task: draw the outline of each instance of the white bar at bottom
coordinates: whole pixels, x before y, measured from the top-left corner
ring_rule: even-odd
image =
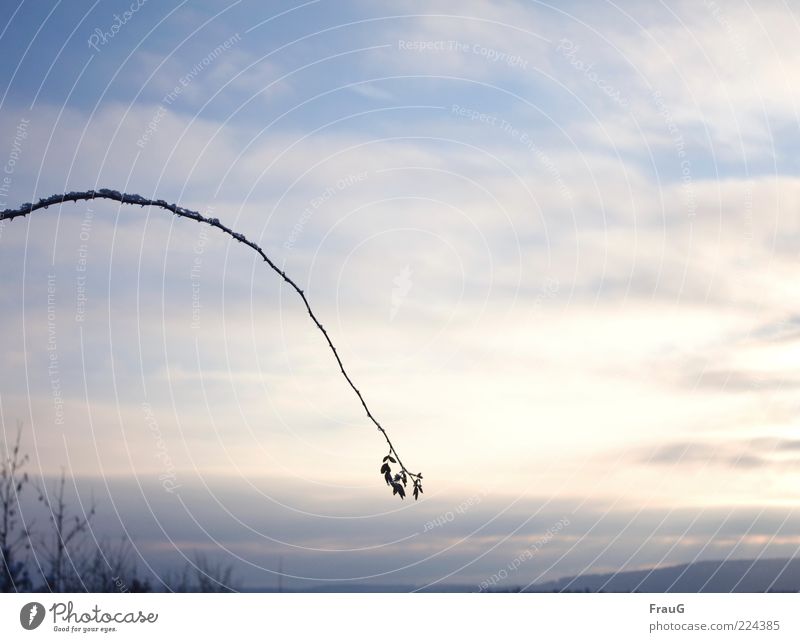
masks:
[[[65,594],[11,594],[0,597],[0,640],[89,639],[133,640],[230,639],[346,640],[350,642],[404,639],[414,642],[433,640],[525,640],[546,639],[631,641],[697,639],[732,640],[800,640],[800,595],[794,594]],[[25,630],[21,620],[37,621],[30,613],[32,604],[46,615],[35,629]],[[149,621],[131,623],[117,620],[144,619]]]

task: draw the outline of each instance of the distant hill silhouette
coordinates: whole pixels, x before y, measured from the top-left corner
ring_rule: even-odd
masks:
[[[602,574],[590,574],[564,578],[535,585],[529,590],[539,592],[568,591],[641,592],[645,593],[684,592],[688,593],[703,592],[711,593],[720,592],[800,592],[800,559],[763,559],[752,560],[704,561],[654,569]]]
[[[752,593],[775,592],[800,592],[800,559],[782,559],[704,561],[653,569],[601,574],[590,574],[563,578],[534,585],[526,592],[599,592],[627,592],[656,593],[674,592],[697,593],[748,592]],[[283,591],[290,592],[335,593],[343,592],[362,593],[376,593],[380,592],[403,593],[415,591],[448,593],[459,592],[478,592],[477,585],[437,584],[424,588],[407,585],[390,585],[361,583],[332,582],[321,585],[293,586]],[[495,586],[491,592],[518,592],[522,588],[518,585]],[[274,587],[243,589],[247,592],[276,592]]]

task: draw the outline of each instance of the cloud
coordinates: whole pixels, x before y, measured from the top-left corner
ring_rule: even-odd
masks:
[[[798,440],[783,438],[760,437],[747,440],[707,442],[709,441],[679,442],[665,444],[646,454],[642,454],[642,463],[671,466],[720,466],[732,468],[747,469],[767,467],[796,471],[800,470],[800,457],[794,457],[790,455],[800,448]]]
[[[232,20],[167,60],[136,101],[130,99],[161,62],[159,41],[136,55],[143,71],[126,86],[111,83],[98,105],[69,100],[48,85],[32,111],[26,89],[14,87],[0,117],[3,130],[12,133],[22,117],[32,120],[8,199],[20,202],[68,188],[102,185],[151,194],[212,214],[256,240],[302,285],[361,389],[412,465],[434,479],[435,493],[454,496],[490,479],[502,493],[542,493],[664,507],[689,497],[699,505],[783,502],[794,496],[788,436],[796,418],[796,260],[798,179],[780,159],[792,137],[769,136],[790,121],[794,89],[777,86],[781,59],[744,12],[726,8],[729,30],[711,8],[676,7],[686,27],[657,7],[630,5],[600,13],[587,5],[567,14],[522,3],[409,5],[410,17],[371,21],[320,33],[265,60],[263,54],[295,36],[344,18],[323,12],[251,32],[210,64],[162,114],[163,96],[220,40],[251,25]],[[5,326],[0,345],[10,367],[0,376],[5,421],[22,416],[39,437],[42,469],[56,471],[67,456],[78,474],[156,475],[161,467],[141,403],[150,402],[177,470],[252,476],[275,470],[313,490],[316,506],[362,489],[367,503],[385,499],[375,465],[384,448],[296,297],[247,250],[210,231],[197,277],[192,277],[200,228],[165,214],[98,203],[86,249],[79,233],[87,208],[69,205],[2,228]],[[48,372],[47,278],[56,274],[58,355],[66,424],[53,434],[53,381]],[[754,64],[767,70],[759,94],[725,48],[738,31]],[[88,250],[86,322],[75,322],[78,257]],[[771,8],[763,16],[781,51],[788,51],[791,23]],[[392,318],[396,276],[408,268],[413,277],[399,312]],[[664,466],[694,440],[685,461],[692,474],[665,477]],[[260,99],[243,104],[283,74],[332,56],[283,80]],[[768,434],[785,445],[751,448],[749,440]],[[557,49],[562,36],[581,47],[572,59]],[[650,465],[629,466],[646,451],[660,453]],[[98,93],[112,77],[92,68]],[[503,521],[491,537],[509,534],[516,525]],[[364,18],[387,8],[355,5]],[[400,49],[399,41],[435,44]],[[522,548],[527,534],[507,541]],[[594,552],[609,542],[589,539]]]
[[[286,575],[284,587],[294,589],[328,583],[441,588],[453,585],[476,589],[480,583],[505,568],[509,587],[585,572],[628,570],[677,562],[692,558],[709,559],[790,556],[800,540],[791,520],[792,508],[752,506],[709,508],[678,507],[667,509],[642,506],[590,504],[573,497],[501,496],[479,490],[467,494],[439,495],[421,503],[405,505],[387,512],[385,502],[366,498],[360,490],[317,487],[274,477],[241,478],[186,475],[175,493],[164,492],[155,476],[141,475],[137,482],[115,478],[76,478],[75,491],[84,502],[94,495],[99,505],[92,532],[99,539],[127,530],[141,567],[144,561],[162,574],[181,565],[197,551],[205,551],[214,559],[234,566],[235,575],[245,587],[273,588],[279,564]],[[22,506],[27,520],[37,516],[40,510],[31,499]],[[555,524],[561,524],[552,537],[543,538]],[[67,500],[74,504],[76,497],[71,492]],[[522,554],[523,564],[512,565]],[[49,488],[51,479],[41,481]]]
[[[542,12],[515,2],[494,3],[490,5],[473,1],[459,4],[455,11],[452,5],[445,3],[434,8],[428,3],[413,2],[405,5],[405,12],[381,23],[380,38],[391,46],[377,52],[368,65],[369,70],[389,70],[402,73],[423,72],[427,75],[481,80],[494,84],[501,84],[510,79],[535,78],[542,67],[549,68],[545,54],[549,45],[551,21],[545,21]]]

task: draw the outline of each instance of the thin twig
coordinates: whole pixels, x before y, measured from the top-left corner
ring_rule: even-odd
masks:
[[[421,473],[412,473],[405,467],[387,433],[371,412],[364,398],[346,371],[336,348],[327,332],[314,313],[303,290],[273,262],[257,244],[223,224],[216,218],[207,218],[199,213],[162,200],[149,199],[136,194],[130,194],[108,189],[100,189],[54,195],[40,200],[36,203],[25,203],[16,209],[7,209],[0,212],[0,221],[11,220],[17,217],[23,217],[37,210],[70,201],[76,202],[85,200],[106,199],[128,204],[156,207],[170,211],[176,216],[189,219],[216,227],[234,239],[250,247],[258,253],[269,266],[276,273],[300,296],[311,319],[323,335],[339,366],[343,376],[362,404],[367,416],[382,434],[388,445],[391,453],[397,460],[400,467],[412,480],[421,478]]]

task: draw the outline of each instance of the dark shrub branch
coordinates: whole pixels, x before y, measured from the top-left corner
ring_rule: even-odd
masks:
[[[30,549],[30,522],[26,522],[20,513],[20,496],[30,483],[28,475],[24,470],[29,460],[28,456],[20,451],[22,428],[21,422],[17,422],[17,430],[15,440],[10,444],[3,444],[0,450],[0,592],[9,592],[30,590],[31,584],[27,569],[27,554]]]
[[[106,199],[128,204],[157,207],[171,212],[178,217],[189,219],[215,227],[239,242],[248,246],[258,253],[273,271],[279,275],[301,298],[309,316],[324,337],[337,362],[343,376],[358,398],[368,417],[384,437],[389,447],[389,454],[385,457],[381,471],[387,483],[393,490],[393,494],[399,494],[402,499],[405,495],[404,488],[409,479],[413,482],[415,500],[421,490],[422,473],[411,473],[402,462],[386,431],[374,417],[360,391],[355,385],[346,371],[336,348],[327,332],[314,313],[303,290],[275,264],[257,244],[231,229],[217,219],[205,217],[199,213],[162,200],[149,199],[136,194],[129,194],[107,189],[100,189],[54,195],[40,200],[36,203],[25,203],[16,209],[6,209],[0,213],[0,221],[22,217],[35,211],[70,201],[76,202],[85,200]],[[399,472],[393,477],[386,470],[388,461],[398,464]]]

